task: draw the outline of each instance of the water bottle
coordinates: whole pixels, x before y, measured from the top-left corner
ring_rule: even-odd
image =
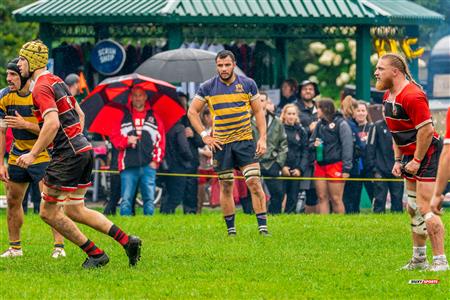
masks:
[[[318,146],[316,146],[316,158],[317,162],[322,162],[323,160],[323,141],[321,139],[317,139],[319,142]]]

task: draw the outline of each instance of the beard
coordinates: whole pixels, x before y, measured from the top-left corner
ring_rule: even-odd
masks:
[[[306,102],[311,102],[314,98],[316,96],[308,94],[307,93],[306,97],[302,97],[302,100]]]
[[[227,81],[232,78],[233,74],[234,76],[234,72],[233,70],[230,74],[230,75],[223,77],[225,76],[221,76],[223,75],[219,73],[220,78],[224,81]]]
[[[375,86],[377,90],[385,90],[389,89],[393,87],[393,82],[392,78],[387,78],[383,80],[377,80],[377,81]]]

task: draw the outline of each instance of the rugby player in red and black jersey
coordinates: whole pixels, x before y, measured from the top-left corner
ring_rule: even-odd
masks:
[[[19,53],[19,60],[18,65],[22,76],[31,79],[31,89],[37,119],[41,128],[38,138],[30,152],[20,156],[17,160],[17,165],[23,168],[27,168],[45,148],[49,148],[51,155],[51,160],[45,174],[40,214],[42,219],[53,227],[65,237],[80,247],[88,256],[82,267],[87,268],[101,267],[109,262],[108,256],[82,233],[74,222],[84,224],[98,231],[111,236],[123,246],[129,259],[130,265],[135,265],[140,257],[141,240],[137,237],[126,234],[103,215],[96,211],[86,208],[84,204],[86,190],[90,183],[93,161],[93,152],[90,144],[82,132],[84,115],[75,99],[70,93],[66,84],[58,77],[45,70],[48,60],[48,49],[41,41],[37,40],[24,44]],[[60,210],[58,205],[64,205],[65,214]]]
[[[444,250],[444,227],[440,217],[433,213],[430,206],[436,179],[437,168],[439,156],[442,146],[438,135],[434,129],[427,98],[421,87],[414,81],[404,58],[397,54],[389,53],[382,56],[377,63],[375,74],[377,80],[376,87],[380,90],[387,90],[383,101],[386,123],[393,136],[394,144],[395,162],[392,172],[395,176],[402,176],[405,180],[405,185],[408,197],[408,211],[411,216],[413,247],[413,257],[402,269],[408,270],[423,269],[434,271],[443,271],[448,270],[448,264]],[[433,261],[430,266],[427,261],[426,248],[426,241],[429,235],[433,254]]]

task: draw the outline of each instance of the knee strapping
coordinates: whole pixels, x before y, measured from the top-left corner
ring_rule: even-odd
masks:
[[[422,235],[427,235],[426,220],[420,213],[416,211],[415,215],[411,218],[411,223],[412,231],[417,234]]]
[[[260,178],[261,176],[260,169],[258,168],[253,167],[249,167],[245,169],[244,168],[243,173],[246,182],[251,179],[254,178]]]
[[[434,217],[434,213],[433,212],[429,212],[425,214],[424,213],[424,217],[423,215],[425,221],[427,221]]]
[[[414,191],[407,191],[407,199],[408,205],[411,209],[416,210],[418,209],[416,199],[416,192]]]
[[[84,202],[85,198],[85,194],[83,193],[77,193],[76,192],[69,194],[68,202],[67,200],[64,204],[67,205],[74,205],[79,204]]]
[[[232,170],[227,170],[229,171],[223,171],[225,172],[218,173],[218,179],[221,181],[233,181],[234,179],[234,175]]]
[[[50,203],[62,203],[66,200],[67,196],[66,194],[56,195],[51,196],[45,193],[42,193],[41,195],[43,200]]]

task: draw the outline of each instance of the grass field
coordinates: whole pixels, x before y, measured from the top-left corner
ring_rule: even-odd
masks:
[[[104,269],[90,271],[82,270],[80,266],[85,257],[81,250],[71,244],[67,245],[68,258],[56,261],[50,258],[51,238],[49,229],[37,216],[27,215],[23,232],[24,258],[0,260],[0,299],[146,299],[175,298],[281,299],[302,298],[391,299],[416,298],[441,299],[450,297],[449,272],[439,273],[396,271],[410,258],[411,252],[407,215],[312,216],[296,215],[270,217],[269,222],[270,237],[262,237],[257,234],[255,217],[238,214],[237,219],[238,237],[227,239],[225,227],[218,211],[198,216],[186,216],[182,215],[126,218],[114,217],[113,221],[127,231],[138,234],[143,240],[142,262],[135,268],[129,268],[122,248],[110,238],[83,227],[89,237],[109,254],[111,261]],[[0,214],[1,244],[2,250],[7,247],[7,238],[5,214],[3,210]],[[408,285],[409,279],[440,279],[439,285]],[[450,223],[449,215],[444,217],[444,223]]]

